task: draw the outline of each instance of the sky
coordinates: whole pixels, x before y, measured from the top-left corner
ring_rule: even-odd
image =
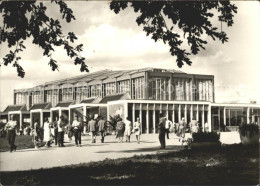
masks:
[[[86,62],[91,72],[107,69],[115,70],[120,69],[124,70],[150,67],[172,69],[177,69],[187,73],[200,74],[207,74],[214,75],[215,79],[215,102],[235,102],[247,103],[255,99],[260,105],[260,13],[260,3],[256,1],[232,1],[238,8],[238,12],[234,18],[234,24],[231,28],[223,25],[223,29],[227,34],[229,38],[229,42],[223,44],[219,41],[214,41],[208,37],[205,38],[208,43],[205,51],[202,51],[197,55],[189,57],[193,62],[191,66],[185,65],[180,69],[176,65],[176,58],[170,55],[169,47],[161,42],[154,42],[137,24],[135,20],[138,15],[130,8],[117,14],[109,9],[109,2],[103,1],[99,2],[91,1],[75,1],[66,3],[73,10],[76,20],[68,24],[64,21],[61,22],[64,33],[72,31],[76,34],[78,38],[77,43],[84,43],[84,50],[81,55],[86,58]],[[10,66],[0,66],[0,109],[2,112],[7,105],[13,104],[13,89],[28,88],[50,81],[81,75],[80,66],[75,66],[73,60],[66,56],[66,52],[60,48],[55,48],[55,53],[53,57],[59,64],[59,71],[53,72],[48,64],[49,60],[42,55],[42,49],[32,44],[32,39],[25,41],[26,49],[21,55],[22,59],[20,63],[23,67],[26,73],[24,79],[17,76],[16,69]],[[54,18],[62,18],[56,6],[47,2],[43,2],[48,8],[47,13]],[[3,57],[9,49],[4,42],[0,47],[0,63]],[[213,22],[219,27],[221,23]]]

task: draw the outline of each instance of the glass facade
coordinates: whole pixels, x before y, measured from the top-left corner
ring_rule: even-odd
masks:
[[[246,113],[246,109],[240,108],[226,108],[225,112],[226,114],[226,126],[239,126],[243,123],[246,123],[247,114]]]

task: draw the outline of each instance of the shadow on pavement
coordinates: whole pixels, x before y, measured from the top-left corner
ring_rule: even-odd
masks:
[[[143,152],[147,152],[162,151],[170,151],[168,152],[174,151],[178,151],[183,149],[183,147],[181,146],[173,145],[170,145],[166,146],[166,149],[160,149],[160,146],[151,147],[147,148],[138,148],[130,150],[125,150],[111,151],[113,150],[109,151],[99,151],[95,153],[129,153],[140,152],[138,153]]]

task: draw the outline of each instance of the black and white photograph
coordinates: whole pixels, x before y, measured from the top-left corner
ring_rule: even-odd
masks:
[[[260,184],[259,157],[260,105],[260,1],[197,0],[187,1],[175,0],[171,1],[145,0],[122,1],[116,0],[104,1],[54,0],[35,1],[0,0],[0,185],[256,185]]]

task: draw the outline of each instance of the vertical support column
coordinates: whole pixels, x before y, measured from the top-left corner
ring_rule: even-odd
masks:
[[[162,113],[162,104],[160,104],[160,113]]]
[[[175,112],[174,105],[173,105],[172,118],[172,122],[175,123]]]
[[[225,116],[223,116],[224,122],[225,127],[226,125],[226,107],[224,107],[223,115]]]
[[[195,99],[195,84],[194,77],[192,74],[191,85],[191,101],[194,101]]]
[[[69,107],[68,114],[68,119],[70,124],[72,124],[71,117],[71,109]]]
[[[50,110],[50,123],[54,122],[53,121],[53,112],[52,111],[54,110]]]
[[[187,120],[187,104],[185,104],[185,113],[184,111],[185,122],[189,122]]]
[[[209,132],[212,132],[212,128],[211,117],[211,105],[209,105],[208,108],[208,116],[207,116],[208,118],[208,122]]]
[[[130,80],[129,78],[130,84],[130,98],[134,99],[133,98],[133,85],[131,75],[130,76]]]
[[[178,122],[182,121],[181,120],[181,104],[179,104],[178,113],[178,119],[179,121]]]
[[[22,122],[23,124],[22,119],[22,114],[21,111],[19,115],[20,119],[20,129],[22,129]]]
[[[61,109],[59,107],[59,118],[62,114]]]
[[[83,112],[82,116],[83,118],[83,122],[86,122],[87,113],[87,109],[85,104],[83,107]]]
[[[251,123],[250,122],[250,107],[248,107],[247,110],[247,124]]]
[[[153,129],[154,127],[153,133],[155,134],[156,133],[156,129],[155,118],[155,105],[154,103],[153,112]]]
[[[30,128],[32,128],[33,122],[32,112],[30,112]]]
[[[43,127],[43,111],[41,109],[40,114],[40,126]]]
[[[142,122],[142,103],[140,103],[139,117],[140,118],[141,128],[141,133],[143,133],[142,129],[143,127],[142,128],[143,123]]]
[[[215,100],[215,86],[214,77],[213,75],[212,82],[212,101],[214,104]]]
[[[128,104],[126,101],[124,104],[124,116],[123,120],[125,123],[127,116],[128,118]]]
[[[219,131],[221,131],[220,126],[220,105],[218,108],[218,121]]]
[[[146,133],[149,134],[149,106],[147,103],[146,116],[146,129],[147,127]]]
[[[199,106],[197,105],[196,120],[199,121]]]
[[[252,108],[251,121],[253,123],[257,122],[255,120],[255,118],[254,109]]]
[[[148,72],[145,72],[144,81],[144,99],[149,99],[149,94],[148,96],[149,92],[149,87],[148,76]]]
[[[135,119],[135,103],[133,103],[132,110],[132,122],[134,125]]]
[[[160,92],[163,93],[164,93],[163,98],[163,100],[166,100],[166,96],[167,92],[166,93],[167,89],[166,84],[166,79],[164,77],[163,86],[163,91]]]
[[[173,91],[172,87],[173,89],[172,84],[172,74],[170,74],[169,83],[168,82],[168,87],[169,95],[168,93],[169,97],[169,100],[173,100],[173,93],[172,89]]]
[[[110,111],[109,106],[111,105],[107,104],[107,121],[111,120],[110,119]]]
[[[191,103],[190,116],[190,120],[193,120],[193,105]]]
[[[155,97],[157,101],[158,99],[158,86],[157,79],[155,79],[156,91],[155,90],[156,94]]]
[[[169,119],[169,115],[168,117],[169,113],[169,105],[167,103],[166,116],[167,120]]]
[[[17,93],[15,93],[15,90],[13,95],[13,97],[14,95],[13,100],[14,105],[16,105],[16,99]]]
[[[205,115],[204,111],[205,113],[204,109],[204,105],[203,104],[202,111],[202,127],[204,132],[205,130],[205,116],[203,115]]]

